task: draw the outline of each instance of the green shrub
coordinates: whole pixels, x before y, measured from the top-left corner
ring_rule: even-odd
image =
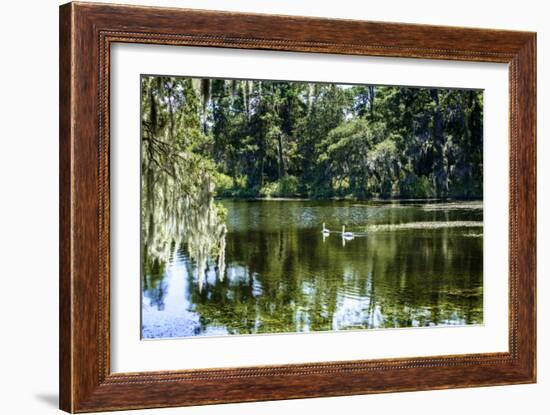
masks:
[[[234,178],[234,185],[233,183],[234,188],[239,189],[245,189],[248,187],[248,183],[247,176],[245,175],[241,175]]]
[[[260,189],[259,193],[261,197],[290,197],[295,196],[298,192],[299,181],[297,177],[288,175],[284,177],[277,181],[269,183],[267,183]]]
[[[261,197],[267,197],[265,198],[275,197],[279,196],[279,186],[278,182],[273,182],[271,183],[267,183],[260,189],[259,193]]]
[[[218,173],[215,178],[216,184],[216,192],[218,196],[221,196],[226,195],[230,193],[234,186],[234,183],[232,178],[222,173]]]
[[[299,183],[298,178],[294,176],[289,175],[282,178],[279,182],[279,191],[281,196],[293,196],[297,194],[298,190]]]
[[[404,179],[399,182],[399,187],[400,197],[419,198],[427,198],[434,197],[435,193],[431,182],[428,177],[424,176],[419,177],[413,173],[409,173]]]
[[[247,176],[237,176],[235,179],[222,173],[219,173],[216,177],[216,195],[219,197],[227,197],[246,198],[253,197],[257,195],[257,189],[252,188],[248,188],[247,180]]]

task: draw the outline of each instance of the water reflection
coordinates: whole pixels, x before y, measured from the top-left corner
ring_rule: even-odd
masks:
[[[483,251],[482,204],[477,202],[433,203],[378,203],[297,201],[222,201],[228,212],[223,260],[208,258],[201,264],[190,257],[187,246],[174,247],[167,261],[144,261],[142,315],[142,333],[144,338],[174,337],[204,335],[270,333],[472,324],[481,323],[483,318]],[[342,224],[355,236],[346,241],[340,233]],[[323,221],[331,232],[327,236],[321,232]]]

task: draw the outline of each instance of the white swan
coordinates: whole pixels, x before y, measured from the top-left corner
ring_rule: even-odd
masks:
[[[346,240],[350,240],[354,238],[354,234],[351,232],[346,232],[345,229],[345,225],[343,225],[342,228],[342,238]]]
[[[325,227],[325,223],[323,221],[323,227],[322,231],[323,235],[328,235],[330,234],[330,230]]]

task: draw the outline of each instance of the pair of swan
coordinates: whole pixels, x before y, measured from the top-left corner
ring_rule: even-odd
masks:
[[[354,238],[354,236],[353,232],[346,232],[345,229],[345,225],[343,225],[342,228],[342,238],[348,240],[350,240]],[[330,234],[330,230],[325,227],[325,223],[323,223],[323,227],[322,232],[324,236],[328,235]]]

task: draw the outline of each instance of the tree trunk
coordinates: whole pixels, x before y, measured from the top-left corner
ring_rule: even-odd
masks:
[[[283,149],[283,142],[282,137],[283,139],[283,133],[281,132],[278,136],[278,174],[279,180],[283,177],[285,173],[284,170]]]
[[[205,135],[208,134],[208,122],[207,124],[208,116],[208,104],[210,100],[211,92],[211,84],[209,79],[201,79],[201,90],[202,112],[202,121],[203,131]]]
[[[374,114],[374,110],[375,106],[374,107],[375,91],[375,87],[371,85],[372,86],[368,86],[369,96],[369,108],[371,119],[372,119]]]
[[[448,179],[445,164],[444,144],[443,121],[443,115],[441,110],[439,93],[439,89],[431,89],[430,92],[431,96],[435,103],[434,117],[433,122],[433,137],[434,159],[433,170],[436,192],[438,196],[446,196],[448,189]]]
[[[249,104],[249,81],[242,81],[242,93],[243,105],[247,119],[250,119]]]

